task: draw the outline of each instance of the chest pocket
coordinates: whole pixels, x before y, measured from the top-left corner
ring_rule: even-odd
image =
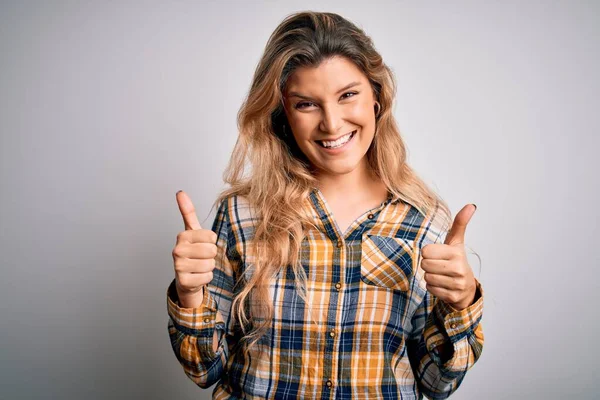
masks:
[[[361,280],[366,283],[372,285],[400,291],[408,291],[417,270],[419,253],[416,248],[413,240],[404,239],[392,237],[372,235],[366,234],[361,244]]]

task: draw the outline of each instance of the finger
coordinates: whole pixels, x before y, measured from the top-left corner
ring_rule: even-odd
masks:
[[[196,214],[194,206],[191,200],[187,194],[183,191],[179,191],[176,195],[176,199],[182,216],[184,221],[184,225],[186,230],[194,230],[201,229],[201,227]]]
[[[453,290],[459,290],[460,286],[455,277],[448,276],[439,274],[425,273],[424,278],[427,284],[433,286],[446,289]]]
[[[205,229],[198,230],[188,230],[179,232],[177,236],[177,242],[198,243],[207,243],[216,244],[217,240],[217,234],[211,230]]]
[[[460,244],[464,244],[464,238],[467,225],[469,222],[476,209],[476,205],[472,204],[463,207],[456,216],[443,244],[453,245]]]
[[[447,303],[453,304],[456,296],[453,291],[450,290],[445,288],[431,285],[427,284],[426,289],[427,291],[441,300]]]
[[[173,251],[173,255],[175,258],[188,259],[214,259],[217,255],[218,250],[216,244],[206,243],[183,243],[176,246]]]
[[[422,247],[421,252],[421,256],[425,259],[448,260],[458,257],[461,253],[461,248],[453,247],[449,245],[440,243],[436,243],[434,244],[428,244]]]
[[[185,273],[179,274],[178,281],[180,287],[185,290],[191,290],[192,288],[199,289],[203,285],[210,283],[212,280],[214,275],[212,271],[208,272],[195,274],[189,273]]]
[[[209,272],[214,270],[216,264],[215,259],[182,259],[177,262],[175,268],[178,273],[204,273]]]
[[[421,262],[421,267],[426,273],[431,274],[436,274],[455,277],[461,276],[459,272],[454,270],[448,260],[443,260],[423,259]]]

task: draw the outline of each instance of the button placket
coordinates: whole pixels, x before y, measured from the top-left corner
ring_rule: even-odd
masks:
[[[338,314],[343,311],[339,309],[342,299],[343,292],[341,292],[342,284],[344,280],[342,271],[344,270],[346,255],[345,241],[340,237],[332,243],[336,260],[334,270],[332,274],[333,281],[330,281],[331,289],[330,313],[328,319],[327,330],[323,332],[325,341],[325,351],[329,356],[325,358],[330,361],[323,364],[324,377],[335,376],[339,367],[336,361],[338,351],[336,338],[339,334],[338,325],[338,319],[342,317]],[[332,391],[334,388],[334,383],[332,379],[328,379],[324,382],[325,389]],[[340,250],[335,251],[336,248]]]

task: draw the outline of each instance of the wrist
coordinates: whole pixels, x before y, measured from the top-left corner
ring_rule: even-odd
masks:
[[[204,298],[204,285],[198,291],[194,292],[182,292],[178,287],[177,290],[179,306],[183,308],[195,308],[199,307],[202,303]]]

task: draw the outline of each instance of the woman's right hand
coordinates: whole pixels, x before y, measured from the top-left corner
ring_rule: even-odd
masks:
[[[176,195],[177,202],[184,222],[185,230],[178,233],[177,241],[172,253],[174,261],[176,287],[179,298],[180,306],[187,308],[196,308],[202,303],[204,286],[212,281],[215,264],[215,258],[217,254],[217,234],[210,229],[202,229],[198,221],[192,201],[185,192],[179,191]]]

